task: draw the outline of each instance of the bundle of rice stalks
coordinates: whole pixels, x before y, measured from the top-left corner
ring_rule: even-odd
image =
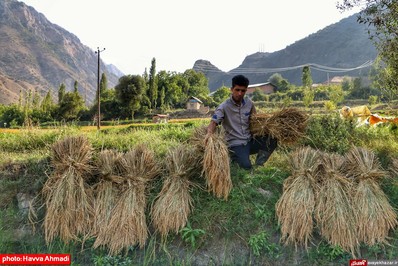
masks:
[[[315,207],[315,197],[317,189],[316,176],[318,172],[319,156],[318,152],[308,147],[297,149],[291,156],[292,175],[284,181],[283,192],[280,198],[276,204],[276,213],[281,229],[281,241],[287,244],[294,243],[297,248],[297,244],[304,244],[306,248],[311,237],[313,229],[313,215]]]
[[[78,239],[79,235],[86,236],[90,234],[90,230],[93,218],[93,195],[86,183],[86,179],[90,176],[92,168],[89,163],[92,157],[92,146],[84,136],[73,136],[57,142],[52,145],[52,163],[54,170],[44,185],[42,192],[45,200],[46,212],[44,220],[45,239],[47,244],[51,242],[57,235],[65,242]]]
[[[206,145],[205,141],[205,137],[207,133],[207,126],[205,125],[201,125],[203,126],[196,127],[193,132],[192,136],[191,136],[189,141],[195,148],[198,152],[199,153],[203,156],[203,154],[205,150]]]
[[[154,153],[141,144],[125,154],[120,160],[121,174],[124,178],[124,182],[120,186],[119,197],[112,211],[108,225],[106,229],[107,233],[100,244],[106,244],[109,248],[109,253],[114,256],[121,251],[137,244],[138,243],[141,248],[144,247],[148,234],[145,214],[146,204],[146,184],[159,174],[160,168],[155,159]]]
[[[94,189],[96,193],[94,207],[95,212],[94,229],[94,235],[97,237],[94,243],[93,247],[96,248],[99,246],[104,244],[104,240],[109,232],[107,232],[107,228],[113,208],[114,207],[119,195],[118,186],[122,184],[124,180],[120,175],[120,162],[122,154],[113,150],[104,150],[99,153],[97,164],[97,168],[99,172],[99,182]]]
[[[279,111],[269,114],[255,114],[251,116],[250,123],[250,130],[253,136],[264,136],[269,135],[274,138],[278,139],[279,143],[288,145],[297,142],[298,139],[304,136],[308,120],[308,115],[296,108],[285,108]]]
[[[203,167],[202,174],[204,174],[209,191],[212,191],[215,196],[219,198],[223,197],[226,201],[232,188],[232,182],[230,174],[230,164],[229,151],[227,146],[225,142],[224,133],[221,127],[221,129],[213,134],[205,136],[205,142],[206,144],[203,157]]]
[[[392,159],[392,165],[391,170],[393,173],[394,174],[398,176],[398,159],[394,159],[396,158]]]
[[[154,227],[159,232],[164,240],[169,231],[179,232],[186,225],[192,206],[192,199],[190,193],[190,189],[193,184],[189,179],[196,167],[195,165],[197,161],[196,158],[195,151],[188,146],[180,145],[168,151],[168,152],[165,158],[165,169],[166,171],[163,186],[151,209],[151,215]]]
[[[340,171],[344,161],[344,157],[336,154],[323,154],[321,162],[323,171],[318,176],[320,187],[317,196],[317,200],[315,212],[315,218],[319,227],[321,235],[332,245],[336,245],[349,252],[355,257],[356,251],[359,247],[359,243],[356,236],[356,221],[352,207],[352,203],[349,196],[352,189],[352,180],[342,175]]]
[[[357,220],[357,234],[359,241],[363,241],[367,245],[371,246],[377,243],[387,243],[388,232],[398,225],[397,215],[388,200],[378,183],[381,178],[387,176],[387,173],[381,169],[378,159],[372,151],[363,148],[353,147],[346,156],[345,172],[355,179],[356,189],[352,199],[354,212]]]

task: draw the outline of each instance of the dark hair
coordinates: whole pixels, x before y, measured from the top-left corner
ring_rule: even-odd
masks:
[[[236,85],[240,86],[243,86],[247,88],[249,84],[249,82],[248,78],[242,75],[237,75],[232,78],[232,87],[233,89]]]

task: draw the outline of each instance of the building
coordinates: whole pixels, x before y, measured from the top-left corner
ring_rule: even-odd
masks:
[[[191,96],[191,98],[190,96],[187,102],[187,106],[186,109],[189,110],[198,110],[202,107],[200,106],[204,103],[201,100],[195,97]]]
[[[267,83],[249,84],[246,94],[247,95],[250,97],[257,88],[261,90],[264,94],[270,94],[276,92],[277,88],[275,85],[270,82],[265,82]]]

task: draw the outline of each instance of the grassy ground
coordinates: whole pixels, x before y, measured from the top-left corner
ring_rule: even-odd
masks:
[[[130,125],[113,128],[103,128],[99,134],[96,130],[81,128],[61,128],[45,130],[21,130],[14,132],[0,131],[0,253],[71,253],[73,261],[72,265],[248,265],[346,265],[351,256],[339,247],[329,245],[319,234],[315,227],[312,242],[306,251],[304,247],[284,246],[280,241],[280,230],[275,214],[275,205],[282,193],[283,181],[291,174],[288,166],[288,154],[295,147],[279,147],[265,166],[256,168],[252,171],[245,171],[232,165],[231,172],[233,188],[227,201],[216,198],[206,190],[204,179],[198,176],[194,181],[197,185],[192,189],[193,207],[187,226],[179,234],[170,234],[163,242],[150,225],[150,235],[145,248],[131,247],[125,255],[109,256],[106,249],[92,249],[93,239],[84,242],[66,243],[56,240],[48,245],[45,244],[40,219],[33,232],[26,212],[17,207],[21,193],[33,196],[38,195],[51,170],[50,147],[56,141],[70,135],[86,135],[97,153],[102,149],[116,149],[125,152],[138,143],[145,143],[155,151],[157,158],[162,159],[169,148],[179,143],[187,141],[195,127],[208,123],[207,119],[198,121],[180,121],[166,125]],[[391,158],[398,158],[398,130],[393,126],[374,128],[358,128],[349,123],[342,122],[332,115],[312,118],[305,138],[298,144],[309,146],[329,152],[345,153],[354,145],[367,147],[375,151],[385,169],[390,168]],[[369,259],[398,259],[398,230],[390,232],[391,239],[390,245],[378,244],[370,247],[365,245],[361,246],[362,257]],[[381,186],[394,207],[398,209],[398,176],[382,180]],[[152,202],[161,189],[162,179],[157,179],[153,183],[149,192],[149,202]],[[45,209],[38,209],[38,216],[43,217]]]

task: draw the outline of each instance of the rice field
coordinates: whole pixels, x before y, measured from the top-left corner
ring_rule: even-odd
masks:
[[[299,260],[302,264],[311,265],[324,262],[345,264],[356,253],[359,241],[362,254],[371,259],[398,256],[396,249],[398,234],[394,217],[398,203],[397,161],[398,153],[398,132],[392,127],[368,128],[356,128],[343,124],[336,127],[334,115],[324,119],[309,117],[305,137],[292,145],[279,147],[264,167],[260,167],[248,172],[231,165],[215,165],[208,161],[208,168],[215,167],[212,171],[205,172],[197,164],[202,162],[194,156],[204,156],[204,148],[194,149],[192,145],[198,145],[205,134],[196,131],[208,124],[209,119],[193,119],[173,120],[166,124],[141,123],[115,126],[102,126],[99,133],[96,127],[65,127],[46,129],[0,129],[0,199],[2,210],[12,209],[17,201],[17,194],[21,192],[37,193],[44,187],[57,183],[60,176],[65,176],[74,189],[62,190],[66,184],[59,183],[59,188],[67,194],[74,190],[75,202],[69,203],[96,201],[89,213],[103,218],[89,225],[77,224],[73,227],[56,227],[58,217],[63,213],[65,221],[85,220],[84,215],[76,211],[71,214],[56,205],[51,207],[57,215],[46,216],[43,208],[38,210],[37,217],[42,217],[50,227],[47,232],[40,225],[35,239],[20,238],[17,243],[10,240],[11,225],[24,226],[29,224],[29,220],[17,219],[15,215],[2,215],[0,226],[0,236],[9,236],[0,240],[0,249],[9,252],[16,250],[33,252],[33,246],[37,246],[34,252],[61,251],[74,254],[76,265],[108,265],[103,260],[108,260],[109,264],[120,264],[128,258],[149,265],[180,264],[194,264],[199,253],[204,252],[218,263],[243,264],[250,262],[265,265],[275,263],[284,264]],[[366,206],[376,206],[381,210],[388,210],[388,217],[375,216],[380,222],[385,221],[385,226],[372,235],[360,233],[353,239],[350,224],[340,224],[344,217],[336,214],[350,211],[345,197],[353,186],[337,175],[341,165],[331,156],[325,165],[329,174],[318,177],[322,170],[316,167],[318,163],[308,149],[317,150],[316,154],[338,152],[338,157],[345,156],[353,145],[371,149],[383,173],[392,173],[390,178],[377,179],[377,187],[372,183],[361,183],[362,193],[353,194],[360,198],[366,193],[367,202],[355,200],[361,210]],[[57,168],[53,163],[53,145],[68,138],[85,138],[90,146],[96,181],[87,180],[94,194],[83,194],[79,168],[70,169],[65,162],[63,168]],[[149,162],[154,160],[162,166],[158,170],[166,175],[152,174],[144,183],[144,176],[152,171],[148,162],[145,168],[140,168],[136,161],[144,153],[142,146],[153,154],[144,160]],[[58,200],[48,188],[45,202],[49,207]],[[220,184],[218,167],[224,170],[225,177],[230,176],[230,180]],[[141,149],[141,154],[123,158],[136,149]],[[364,225],[358,225],[358,232],[363,232],[370,229]],[[304,152],[292,153],[302,146],[309,148]],[[341,204],[341,209],[330,209],[330,204]],[[213,151],[209,151],[209,158],[219,151],[221,146]],[[384,200],[380,206],[369,198]],[[334,219],[323,219],[321,214],[332,215]],[[332,140],[335,135],[336,145],[324,145]],[[121,158],[125,159],[124,168],[118,165]],[[321,184],[337,188],[331,191]],[[300,210],[298,219],[292,210]],[[344,234],[333,234],[337,230],[348,233]],[[69,207],[77,210],[85,206],[81,206]],[[309,166],[315,172],[309,173]],[[106,235],[110,230],[115,234]],[[86,232],[83,228],[93,228]],[[61,151],[59,156],[67,154]],[[388,201],[392,208],[388,209]]]

